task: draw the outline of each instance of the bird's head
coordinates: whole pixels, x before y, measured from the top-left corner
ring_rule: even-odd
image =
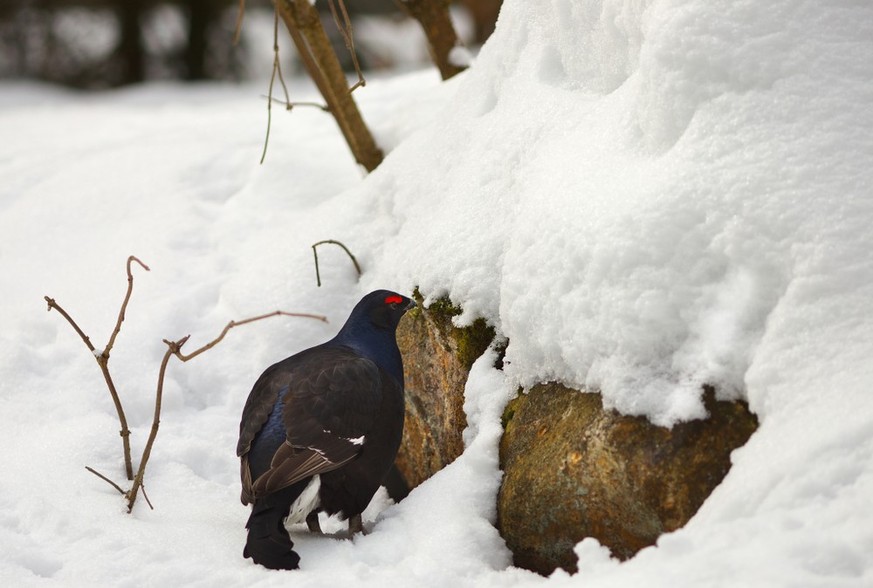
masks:
[[[416,306],[415,302],[406,296],[387,290],[378,290],[368,294],[361,299],[350,315],[349,320],[366,321],[375,328],[389,331],[393,333],[396,329],[401,318],[408,310]]]
[[[337,344],[349,347],[388,371],[402,387],[403,377],[402,358],[395,338],[396,330],[400,320],[407,310],[415,306],[414,300],[392,291],[378,290],[365,295],[354,308],[346,322],[334,339],[326,344],[331,345]]]

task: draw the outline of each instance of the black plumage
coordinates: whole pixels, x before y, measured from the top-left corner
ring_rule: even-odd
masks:
[[[348,518],[351,532],[362,530],[361,515],[393,465],[400,444],[404,419],[403,366],[395,335],[400,318],[414,303],[407,297],[383,289],[366,295],[356,306],[335,338],[272,365],[258,378],[243,409],[237,453],[241,460],[242,502],[253,506],[247,525],[248,535],[244,555],[271,569],[296,569],[300,561],[283,523],[286,518],[296,523],[306,520],[312,530],[318,530],[317,513],[322,511]]]

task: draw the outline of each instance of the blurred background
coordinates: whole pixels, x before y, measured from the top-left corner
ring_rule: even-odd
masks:
[[[0,0],[0,80],[38,80],[80,89],[104,89],[147,81],[258,80],[269,78],[273,60],[273,14],[271,0],[247,0],[239,43],[233,43],[240,0]],[[359,60],[364,71],[411,69],[430,63],[426,41],[419,24],[406,16],[394,0],[346,0]],[[502,0],[458,0],[452,3],[452,17],[460,39],[473,51],[492,33]],[[353,65],[325,0],[317,2],[327,31],[334,35],[338,56],[347,58],[349,71]],[[282,67],[293,75],[300,70],[287,32],[281,25],[278,34]]]

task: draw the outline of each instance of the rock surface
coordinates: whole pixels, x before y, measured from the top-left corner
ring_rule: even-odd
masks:
[[[603,409],[600,394],[585,393],[556,384],[542,384],[512,401],[504,413],[504,433],[500,449],[504,479],[498,498],[498,527],[518,566],[548,575],[558,567],[576,571],[575,545],[585,537],[595,537],[619,559],[627,559],[646,546],[652,545],[661,534],[684,526],[729,471],[731,452],[745,443],[757,427],[757,420],[742,402],[716,402],[713,389],[705,389],[704,401],[711,418],[676,425],[671,429],[657,427],[644,418],[623,416]],[[494,339],[494,331],[481,320],[462,330],[451,323],[460,310],[442,299],[423,309],[421,295],[415,294],[419,307],[405,316],[396,332],[406,372],[406,418],[403,443],[395,466],[403,479],[398,484],[414,488],[460,455],[463,450],[462,433],[465,427],[464,390],[470,367]]]
[[[678,529],[690,519],[730,469],[730,451],[743,445],[757,428],[757,420],[742,402],[716,402],[713,389],[706,389],[704,396],[710,419],[681,423],[670,429],[654,426],[648,420],[603,410],[600,394],[583,393],[555,384],[539,385],[511,402],[504,414],[505,432],[500,446],[501,466],[505,473],[498,499],[498,527],[519,566],[548,575],[558,567],[576,571],[575,543],[592,536],[610,549],[614,557],[625,560],[644,547],[654,544],[660,534]]]
[[[470,368],[475,360],[483,353],[494,338],[494,331],[481,320],[466,328],[457,328],[452,323],[452,318],[461,311],[444,300],[438,300],[424,310],[422,296],[416,291],[414,295],[419,307],[408,312],[398,327],[397,340],[404,360],[406,400],[406,416],[403,442],[396,463],[397,467],[409,488],[414,488],[460,455],[463,450],[462,432],[466,426],[466,419],[463,409],[465,385]]]

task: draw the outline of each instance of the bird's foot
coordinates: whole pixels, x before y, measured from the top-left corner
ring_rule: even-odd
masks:
[[[360,514],[350,517],[348,523],[349,531],[349,535],[351,539],[355,534],[360,533],[363,535],[367,535],[368,533],[364,527],[362,520],[362,516]]]
[[[280,544],[270,539],[254,539],[250,538],[243,552],[244,558],[251,558],[255,563],[263,566],[269,569],[284,570],[293,570],[299,568],[300,556],[287,545]]]
[[[313,511],[308,514],[306,518],[306,523],[310,532],[320,534],[324,534],[320,526],[319,519],[317,511]]]

